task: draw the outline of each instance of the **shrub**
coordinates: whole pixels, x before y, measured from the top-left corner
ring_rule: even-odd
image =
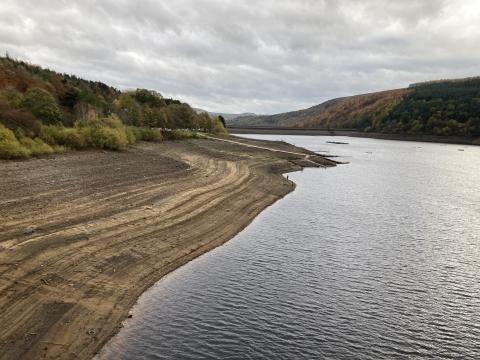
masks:
[[[137,140],[150,141],[154,142],[155,141],[161,141],[162,139],[162,135],[160,131],[156,129],[148,128],[140,128],[139,127],[138,132],[140,136]]]
[[[222,135],[227,135],[228,133],[224,125],[224,121],[221,120],[219,116],[218,118],[214,119],[213,130],[212,128],[212,133]]]
[[[87,125],[94,126],[100,125],[107,126],[111,128],[124,129],[124,125],[120,119],[117,116],[113,115],[112,116],[101,118],[99,118],[87,121]]]
[[[178,140],[187,139],[198,138],[198,137],[197,133],[189,130],[167,130],[163,132],[163,135],[166,139],[171,140]]]
[[[40,138],[47,143],[53,146],[59,145],[74,149],[83,149],[87,146],[84,138],[77,128],[66,128],[62,126],[51,126],[43,126],[40,134]]]
[[[29,151],[24,147],[22,145],[15,136],[13,132],[9,129],[0,124],[0,158],[7,159],[25,158],[29,156]]]
[[[0,91],[0,98],[13,108],[19,108],[24,98],[23,94],[16,89],[14,88],[8,87],[1,90]]]
[[[128,145],[140,140],[151,141],[160,141],[162,138],[162,133],[157,129],[133,127],[125,127],[117,117],[107,117],[109,118],[93,119],[75,122],[75,127],[71,128],[55,125],[47,125],[41,126],[40,134],[39,138],[32,138],[25,135],[22,131],[18,131],[17,137],[10,129],[4,127],[0,122],[0,157],[9,159],[27,157],[31,155],[35,155],[50,154],[56,152],[64,152],[67,148],[74,149],[96,148],[114,150],[124,150]],[[196,137],[194,132],[182,130],[173,130],[172,137],[176,139],[180,139]]]
[[[6,127],[15,132],[20,129],[25,134],[31,137],[38,136],[41,126],[41,122],[31,113],[27,111],[20,109],[15,108],[9,103],[4,99],[0,98],[0,107],[1,121]]]
[[[139,140],[141,136],[141,134],[138,128],[134,127],[126,127],[125,131],[126,133],[127,140],[129,144],[132,144]]]
[[[62,120],[62,113],[56,102],[55,98],[47,91],[40,88],[30,88],[25,94],[21,106],[31,111],[36,117],[40,119],[46,124],[59,124]]]
[[[89,127],[80,128],[80,132],[84,137],[88,146],[95,148],[115,150],[121,150],[125,148],[128,144],[128,140],[125,131],[120,131],[122,130],[103,126],[89,126]]]
[[[25,148],[26,148],[30,156],[31,155],[35,156],[42,155],[51,154],[54,152],[53,148],[38,138],[33,139],[26,137],[24,137],[20,139],[20,141],[21,145]]]
[[[76,123],[76,127],[85,140],[87,146],[95,148],[118,150],[122,150],[129,144],[129,140],[127,136],[125,127],[119,119],[112,116],[112,117],[90,120]]]

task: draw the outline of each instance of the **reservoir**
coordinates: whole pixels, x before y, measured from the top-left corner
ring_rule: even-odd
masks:
[[[297,185],[295,190],[259,215],[250,225],[230,241],[169,274],[142,295],[120,333],[109,342],[99,355],[99,359],[416,359],[480,359],[480,147],[339,137],[272,135],[252,135],[247,137],[271,140],[283,140],[314,151],[339,156],[333,159],[348,163],[329,169],[309,169],[288,175]],[[348,144],[333,144],[326,141],[343,142]]]

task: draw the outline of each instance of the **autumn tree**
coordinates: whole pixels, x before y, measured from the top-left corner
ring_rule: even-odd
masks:
[[[143,126],[143,118],[142,109],[140,105],[132,94],[127,92],[121,94],[118,100],[117,106],[121,116],[122,120],[128,124],[138,126]]]
[[[54,97],[47,91],[43,89],[39,88],[31,88],[26,92],[23,100],[21,106],[24,108],[29,110],[38,118],[45,124],[56,124],[61,123],[62,119],[62,113]]]

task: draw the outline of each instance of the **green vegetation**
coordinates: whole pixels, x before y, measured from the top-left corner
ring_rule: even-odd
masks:
[[[32,88],[27,90],[24,96],[22,101],[20,102],[20,106],[32,112],[32,114],[46,124],[57,124],[61,123],[62,118],[62,114],[58,105],[54,97],[47,91],[40,88]],[[22,97],[19,93],[17,97]]]
[[[9,159],[23,158],[61,152],[70,149],[78,150],[92,148],[115,150],[121,150],[138,141],[152,141],[188,139],[197,137],[196,131],[201,131],[222,134],[227,133],[221,119],[211,117],[206,113],[198,114],[187,104],[174,99],[165,98],[158,92],[145,89],[123,92],[99,82],[87,81],[72,75],[62,74],[4,56],[0,61],[0,158]]]
[[[164,134],[165,138],[169,140],[180,140],[198,138],[198,136],[196,132],[188,130],[169,130],[171,131],[166,131]]]
[[[475,137],[480,136],[480,78],[473,78],[469,79],[435,82],[412,85],[409,93],[383,120],[377,127],[380,132],[419,134],[430,134],[444,136],[464,136]]]
[[[6,128],[0,124],[0,157],[5,159],[22,158],[28,156],[28,152],[26,148],[22,146],[11,130]]]
[[[4,126],[0,122],[0,158],[7,159],[14,159],[25,158],[31,156],[36,156],[54,153],[54,149],[39,138],[32,139],[27,137],[21,137],[18,139],[12,131]],[[61,151],[61,148],[58,148],[57,151]]]
[[[231,121],[229,125],[238,126],[285,127],[339,129],[352,129],[369,132],[375,132],[399,134],[420,135],[457,136],[472,138],[480,137],[480,78],[469,78],[468,79],[437,81],[411,85],[408,89],[401,89],[335,99],[307,109],[298,111],[268,116],[246,116],[237,118]]]

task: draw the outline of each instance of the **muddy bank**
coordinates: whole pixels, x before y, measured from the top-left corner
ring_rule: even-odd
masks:
[[[184,142],[148,143],[139,144],[125,152],[80,152],[21,162],[0,161],[0,315],[3,325],[0,331],[0,359],[90,359],[117,330],[140,294],[168,272],[230,239],[266,207],[294,189],[294,185],[280,174],[320,163],[326,166],[334,166],[333,162],[284,143],[242,141],[286,151],[280,152],[212,140],[193,140]]]

